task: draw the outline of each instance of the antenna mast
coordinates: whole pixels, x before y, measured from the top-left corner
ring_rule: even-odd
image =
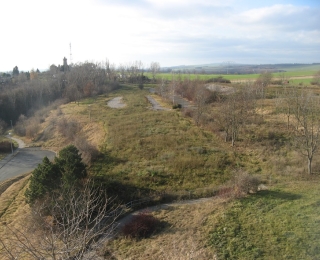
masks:
[[[71,43],[69,44],[70,46],[70,64],[74,63],[72,61],[72,54],[71,47]]]

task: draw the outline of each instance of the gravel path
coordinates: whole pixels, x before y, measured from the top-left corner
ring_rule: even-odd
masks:
[[[155,110],[170,110],[170,109],[163,107],[151,96],[150,95],[146,96],[146,97],[151,104],[152,105],[152,109]]]

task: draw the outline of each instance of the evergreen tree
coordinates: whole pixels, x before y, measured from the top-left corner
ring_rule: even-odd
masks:
[[[68,145],[59,152],[59,156],[55,158],[55,162],[62,177],[62,180],[65,185],[71,185],[76,184],[77,181],[86,177],[87,173],[86,172],[86,166],[82,161],[81,154],[79,154],[79,150],[73,145]]]
[[[12,75],[14,76],[18,76],[19,74],[19,70],[17,66],[16,65],[13,69],[13,71]]]
[[[55,157],[53,164],[46,156],[42,162],[32,173],[30,180],[29,186],[25,193],[26,199],[29,204],[33,204],[37,200],[45,198],[46,195],[51,193],[54,191],[61,192],[62,195],[65,190],[69,190],[71,188],[77,188],[81,187],[81,180],[87,176],[86,165],[82,162],[81,155],[78,150],[74,145],[69,145],[61,150],[59,153],[59,157]]]
[[[25,193],[26,198],[28,203],[33,203],[37,200],[45,196],[45,194],[49,193],[60,185],[61,175],[56,166],[56,165],[49,161],[50,160],[46,157],[42,160],[42,164],[39,164],[37,168],[33,172],[30,181],[29,186]]]

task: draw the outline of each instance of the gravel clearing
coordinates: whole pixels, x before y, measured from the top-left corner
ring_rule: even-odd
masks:
[[[116,97],[114,98],[107,103],[108,106],[112,108],[116,108],[117,109],[125,107],[126,105],[123,101],[123,97]]]

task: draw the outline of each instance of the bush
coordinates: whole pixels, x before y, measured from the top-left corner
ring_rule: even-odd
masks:
[[[19,135],[20,136],[25,136],[26,134],[26,125],[27,117],[23,115],[20,115],[18,120],[16,124],[15,125],[14,129],[15,133]]]
[[[193,114],[193,110],[186,108],[185,110],[184,108],[182,112],[183,116],[192,118],[194,113]]]
[[[246,172],[242,171],[239,171],[235,174],[234,179],[234,186],[235,194],[236,196],[240,196],[244,194],[254,193],[258,191],[258,187],[260,183],[260,179],[257,177],[250,175]]]
[[[122,228],[121,233],[125,236],[137,239],[140,239],[149,237],[155,232],[157,228],[160,224],[160,221],[156,218],[147,212],[142,212],[137,215],[133,216],[129,223],[128,223]]]
[[[11,142],[7,141],[3,141],[1,142],[0,143],[0,153],[6,153],[11,152]]]
[[[173,104],[173,109],[181,109],[182,107],[182,105],[180,104],[175,104],[174,106]]]
[[[234,189],[232,187],[224,186],[222,187],[221,187],[218,189],[217,196],[222,197],[229,198],[227,197],[232,197],[233,195]]]
[[[72,141],[74,140],[77,134],[80,130],[80,126],[78,122],[77,121],[69,120],[65,119],[67,118],[62,118],[64,119],[59,120],[57,126],[60,133],[69,140]]]
[[[80,135],[76,137],[74,143],[81,153],[83,162],[88,165],[91,165],[92,161],[94,161],[99,155],[100,154],[98,149],[93,145],[88,142],[85,136]]]

